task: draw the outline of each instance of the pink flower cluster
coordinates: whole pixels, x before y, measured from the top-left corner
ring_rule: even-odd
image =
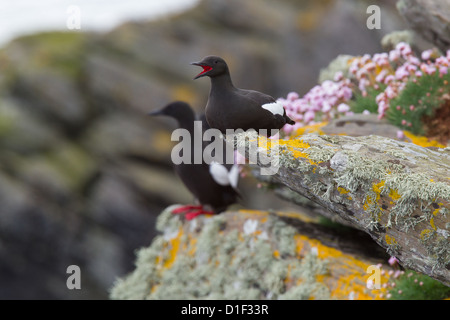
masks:
[[[383,118],[390,107],[390,101],[399,95],[409,81],[416,81],[425,74],[430,75],[438,72],[441,77],[448,72],[450,61],[450,50],[444,55],[431,60],[434,54],[433,49],[422,52],[421,59],[417,58],[408,44],[401,42],[394,49],[387,53],[377,53],[372,56],[368,54],[352,59],[349,68],[352,80],[344,77],[342,72],[337,72],[333,81],[328,80],[314,87],[301,98],[296,92],[290,92],[286,98],[279,98],[278,101],[285,107],[287,115],[295,121],[296,125],[286,125],[283,129],[284,133],[288,135],[301,127],[336,118],[342,115],[351,115],[352,113],[348,104],[353,94],[353,90],[359,90],[364,97],[368,95],[367,89],[370,87],[376,90],[385,89],[375,97],[378,108],[378,118]]]
[[[408,44],[401,42],[392,50],[388,53],[378,53],[371,56],[367,54],[361,57],[355,58],[351,63],[349,70],[356,80],[359,88],[363,96],[367,96],[367,88],[371,87],[378,90],[381,86],[385,86],[384,90],[376,96],[376,101],[378,105],[378,118],[383,118],[390,105],[390,101],[397,96],[405,87],[408,81],[416,81],[425,74],[432,75],[438,72],[441,77],[445,74],[447,74],[450,63],[450,49],[445,56],[441,56],[431,61],[433,50],[424,51],[421,56],[422,60],[415,56],[411,48]]]
[[[294,92],[289,93],[286,99],[280,97],[277,101],[285,107],[287,115],[295,121],[295,126],[287,125],[283,128],[284,134],[289,134],[306,125],[311,125],[323,121],[328,121],[341,115],[348,115],[353,114],[350,110],[350,106],[346,103],[352,98],[352,91],[350,87],[351,84],[349,79],[344,78],[342,73],[337,73],[334,81],[327,80],[320,85],[315,86],[306,94],[300,98],[298,94]]]

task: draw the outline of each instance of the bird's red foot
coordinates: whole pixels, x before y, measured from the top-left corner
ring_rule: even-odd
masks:
[[[207,211],[203,209],[203,206],[199,205],[185,205],[172,210],[172,214],[184,214],[186,220],[191,220],[198,216],[203,214],[207,215],[211,215],[215,214],[211,211]]]
[[[191,205],[185,205],[187,206],[182,206],[173,210],[172,209],[172,214],[176,214],[187,213],[195,209],[198,210],[202,210],[203,208],[202,206],[198,205],[199,206]]]
[[[207,210],[199,209],[201,210],[192,211],[185,214],[186,221],[187,220],[191,220],[198,216],[203,214],[208,215],[213,215],[214,213],[210,211],[205,211]]]

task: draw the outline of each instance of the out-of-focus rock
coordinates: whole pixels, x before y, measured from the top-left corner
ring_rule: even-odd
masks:
[[[406,20],[412,29],[422,36],[424,38],[435,45],[443,51],[450,50],[450,3],[446,0],[401,0],[397,2],[397,7],[399,11]]]

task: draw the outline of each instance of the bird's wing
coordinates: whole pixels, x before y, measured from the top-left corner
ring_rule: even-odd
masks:
[[[282,116],[284,115],[285,111],[283,105],[277,102],[273,102],[271,103],[267,103],[262,105],[261,107],[269,111],[273,114],[275,115],[278,114]]]
[[[237,188],[238,181],[239,175],[239,169],[237,165],[233,165],[229,172],[224,165],[220,164],[214,161],[209,165],[209,171],[214,181],[220,185],[225,186],[232,186],[233,188]]]
[[[278,114],[282,116],[283,116],[285,111],[283,105],[277,102],[274,98],[269,95],[259,92],[252,90],[242,90],[241,88],[241,92],[246,98],[251,99],[254,103],[275,115]]]

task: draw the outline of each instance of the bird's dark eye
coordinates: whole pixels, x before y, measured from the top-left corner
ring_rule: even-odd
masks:
[[[215,60],[214,63],[217,64],[218,62],[218,60]]]

